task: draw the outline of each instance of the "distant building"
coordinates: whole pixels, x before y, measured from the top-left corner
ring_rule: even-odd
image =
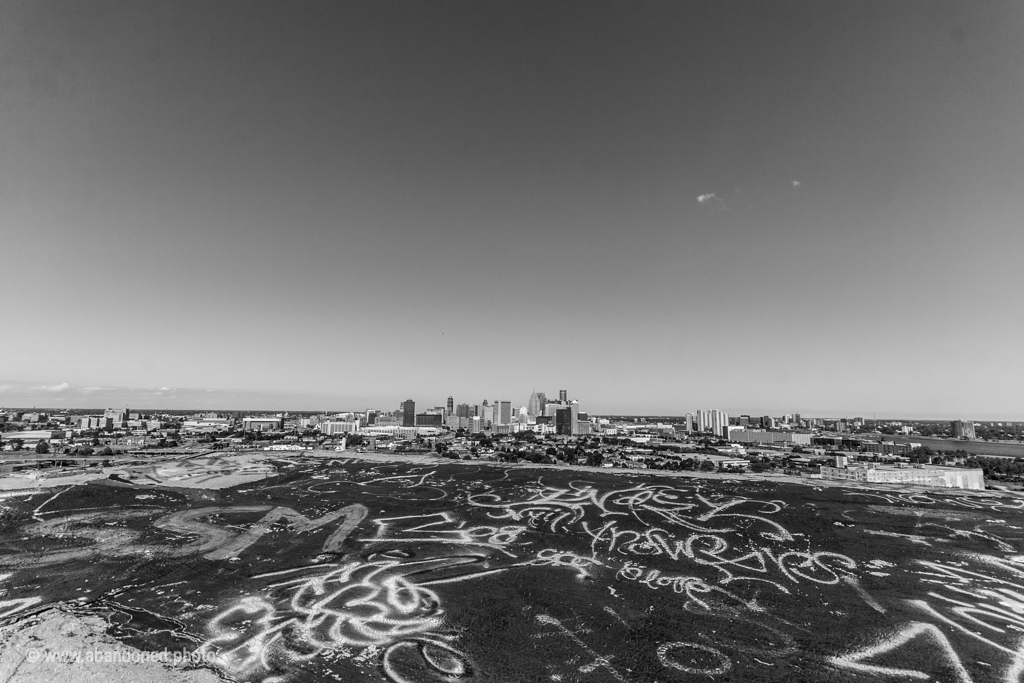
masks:
[[[742,429],[732,429],[727,436],[729,441],[744,443],[791,445],[811,445],[812,435],[808,433]]]
[[[247,417],[243,418],[243,431],[271,431],[283,429],[283,417],[277,417]]]
[[[563,403],[567,403],[568,402],[567,395],[567,390],[563,389],[559,391],[559,402]]]
[[[531,393],[531,394],[526,407],[528,416],[531,418],[536,418],[537,416],[542,414],[543,406],[540,398],[544,395],[535,391]]]
[[[571,435],[574,433],[573,418],[573,412],[571,408],[558,408],[555,414],[555,433],[561,435]]]
[[[411,397],[401,404],[402,422],[402,427],[414,427],[416,422],[415,403]]]
[[[340,434],[354,433],[360,430],[360,421],[326,421],[320,423],[319,428],[322,434],[329,436]]]
[[[860,444],[860,450],[869,453],[874,453],[886,455],[908,455],[913,449],[921,447],[922,443],[906,442],[905,443],[890,441],[885,441],[877,442],[865,441]]]
[[[984,489],[983,470],[929,465],[899,466],[890,466],[868,463],[844,467],[820,466],[822,479],[878,483],[898,484],[979,490]]]
[[[415,426],[432,427],[440,427],[444,426],[444,417],[442,413],[434,412],[429,412],[425,413],[420,413],[415,415]]]
[[[446,415],[450,415],[454,413],[454,401],[453,396],[449,396],[446,403]]]
[[[976,437],[975,426],[973,421],[968,421],[956,420],[951,423],[951,426],[954,438],[975,439]]]
[[[504,425],[510,424],[512,421],[512,406],[510,401],[496,401],[494,405],[494,423]]]

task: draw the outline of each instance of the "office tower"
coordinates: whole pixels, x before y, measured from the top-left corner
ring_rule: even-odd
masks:
[[[490,425],[494,424],[495,417],[494,412],[494,406],[488,404],[488,403],[485,399],[481,407],[480,416],[482,418],[485,428]]]
[[[374,410],[367,410],[365,414],[366,425],[372,425],[376,423],[378,414],[378,411]]]
[[[518,413],[517,420],[519,424],[527,424],[529,421],[529,413],[527,408],[528,407],[524,406],[519,409]]]
[[[415,402],[410,398],[401,404],[402,426],[407,427],[414,427],[416,415],[415,410]]]
[[[776,425],[775,424],[775,419],[769,416],[763,416],[761,419],[762,423],[762,427],[766,429],[774,429]]]
[[[571,424],[570,422],[571,434],[577,435],[579,431],[579,403],[577,400],[573,400],[570,404]]]
[[[453,414],[454,410],[454,400],[452,396],[448,396],[446,407],[447,411],[447,415]]]
[[[564,403],[568,402],[567,395],[567,390],[563,390],[565,389],[559,391],[559,402]]]
[[[495,424],[507,425],[512,423],[512,406],[510,401],[496,401],[494,405],[495,417]]]
[[[544,394],[538,394],[535,389],[531,394],[527,406],[527,413],[529,417],[534,418],[541,414],[543,407],[539,398]]]
[[[572,435],[574,430],[572,423],[573,417],[573,412],[571,408],[558,408],[555,412],[555,430],[558,435]]]
[[[751,425],[750,415],[742,415],[739,417],[738,424],[741,426],[747,427]]]
[[[458,404],[455,410],[455,416],[462,418],[467,418],[471,417],[471,408],[469,404]]]
[[[686,413],[684,420],[684,428],[686,433],[690,433],[693,432],[695,424],[694,421],[694,415],[691,413]]]
[[[968,421],[956,420],[951,423],[954,438],[963,438],[972,439],[976,438],[975,427],[973,421]]]

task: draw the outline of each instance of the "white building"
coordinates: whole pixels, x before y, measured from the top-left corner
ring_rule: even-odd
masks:
[[[883,483],[980,490],[984,489],[983,470],[929,465],[897,466],[878,465],[873,462],[844,467],[820,466],[822,479],[855,481],[873,483]]]

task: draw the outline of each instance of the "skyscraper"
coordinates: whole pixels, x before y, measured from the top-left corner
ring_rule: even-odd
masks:
[[[494,408],[494,424],[506,425],[511,424],[512,419],[511,406],[511,401],[495,401]]]
[[[416,414],[415,411],[415,402],[410,398],[401,404],[402,420],[402,426],[407,427],[414,427]]]
[[[567,390],[563,389],[559,391],[559,400],[562,404],[567,402]]]
[[[446,407],[447,411],[446,415],[451,415],[454,411],[454,400],[452,396],[448,396]]]
[[[539,398],[544,394],[538,394],[535,389],[531,394],[527,406],[527,413],[529,417],[534,418],[541,414],[543,407]]]
[[[564,435],[572,435],[574,430],[573,423],[572,408],[558,408],[555,412],[555,430],[557,434]]]
[[[711,431],[716,435],[722,437],[727,436],[727,427],[729,423],[728,415],[722,411],[718,410],[710,410],[711,420]]]

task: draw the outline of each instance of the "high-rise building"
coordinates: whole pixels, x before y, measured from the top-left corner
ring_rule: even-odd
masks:
[[[454,400],[452,396],[448,396],[446,407],[447,411],[447,415],[453,414],[454,410]]]
[[[694,415],[691,413],[686,413],[684,420],[684,428],[686,433],[690,433],[694,431],[695,424]]]
[[[951,423],[954,438],[963,438],[972,439],[976,438],[975,426],[973,421],[968,421],[956,420]]]
[[[457,406],[455,410],[455,416],[462,418],[468,418],[472,416],[473,412],[469,404],[462,403]]]
[[[510,401],[495,401],[494,408],[494,424],[507,425],[512,423],[512,407]]]
[[[529,415],[528,410],[526,406],[521,406],[518,412],[517,419],[519,424],[527,424],[529,421]]]
[[[558,408],[555,413],[555,433],[561,435],[572,435],[575,430],[573,424],[573,412],[571,408]]]
[[[495,416],[494,415],[494,406],[490,405],[487,400],[484,400],[480,410],[480,417],[482,418],[485,428],[494,423]]]
[[[540,394],[534,390],[531,394],[527,406],[527,413],[529,417],[534,418],[542,414],[543,406],[541,399],[542,393]]]
[[[410,398],[401,404],[402,422],[402,426],[407,427],[414,427],[416,423],[415,402]]]
[[[567,390],[563,389],[559,391],[559,402],[564,403],[568,402],[567,395]]]
[[[571,434],[576,435],[579,431],[579,403],[577,400],[573,400],[570,404],[571,422]]]
[[[727,414],[719,410],[710,410],[710,431],[716,435],[724,438],[728,436],[728,431],[729,419]]]

